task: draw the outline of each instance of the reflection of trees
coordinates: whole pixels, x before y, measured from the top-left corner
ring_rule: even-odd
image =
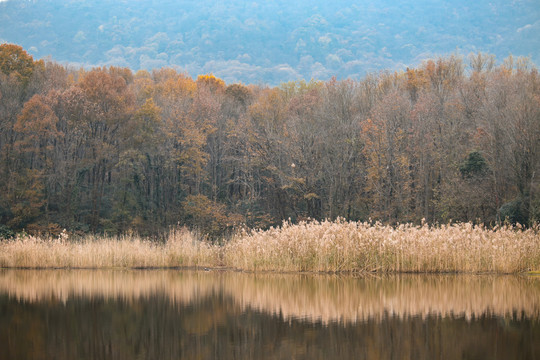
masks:
[[[460,358],[504,358],[531,359],[540,349],[540,342],[534,340],[540,337],[540,325],[536,321],[495,318],[486,313],[468,322],[463,316],[451,319],[438,316],[400,318],[389,314],[379,321],[369,321],[346,325],[333,322],[326,325],[298,320],[286,321],[281,317],[250,310],[243,311],[231,297],[215,293],[187,305],[174,304],[167,296],[159,295],[132,301],[92,298],[70,298],[67,302],[49,301],[30,303],[11,301],[6,296],[0,297],[0,341],[3,345],[0,349],[0,358],[7,359],[170,359],[175,358],[198,359],[267,359],[290,358],[321,359],[339,358],[370,359],[430,359],[442,356],[447,359]]]

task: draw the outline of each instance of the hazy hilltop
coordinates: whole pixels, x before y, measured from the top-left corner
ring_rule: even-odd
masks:
[[[444,1],[422,0],[370,0],[357,2],[337,0],[330,1],[312,0],[285,1],[203,0],[192,1],[180,0],[88,0],[0,0],[0,42],[18,43],[38,58],[50,55],[54,60],[82,65],[112,65],[129,67],[135,70],[172,66],[194,75],[211,72],[228,82],[256,83],[261,82],[272,84],[301,78],[326,80],[332,76],[360,78],[367,72],[385,69],[400,69],[432,56],[457,51],[464,54],[480,51],[495,54],[500,60],[510,54],[528,56],[537,64],[540,59],[540,8],[538,0],[460,0]]]

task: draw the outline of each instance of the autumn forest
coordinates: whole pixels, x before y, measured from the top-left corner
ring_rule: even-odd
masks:
[[[425,61],[417,67],[401,72],[372,73],[359,80],[295,81],[272,87],[261,85],[228,84],[210,74],[193,78],[170,68],[133,72],[126,68],[74,69],[50,60],[35,61],[22,47],[6,44],[0,46],[0,238],[18,232],[58,234],[65,229],[74,234],[94,233],[155,235],[168,230],[170,226],[185,225],[213,237],[225,235],[237,227],[266,228],[286,220],[325,219],[373,220],[388,224],[408,222],[448,223],[468,221],[489,224],[505,221],[529,225],[540,219],[540,78],[536,67],[526,58],[508,58],[499,62],[490,54],[453,55]]]

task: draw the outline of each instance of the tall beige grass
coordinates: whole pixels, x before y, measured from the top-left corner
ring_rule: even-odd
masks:
[[[514,273],[540,269],[540,240],[538,228],[524,229],[506,226],[490,229],[468,223],[431,227],[427,225],[417,226],[407,224],[394,227],[378,224],[338,221],[306,222],[295,225],[286,223],[281,227],[263,231],[255,231],[237,235],[225,246],[224,261],[227,266],[255,271],[274,271],[361,272],[419,272]]]
[[[295,225],[284,223],[282,227],[261,231],[240,231],[222,246],[204,241],[187,230],[172,230],[165,243],[158,243],[131,236],[116,238],[87,238],[81,241],[72,241],[64,234],[55,239],[42,239],[29,236],[0,243],[0,267],[51,268],[111,268],[199,266],[212,267],[222,266],[249,271],[377,272],[414,272],[515,273],[536,270],[540,270],[540,237],[538,228],[501,227],[489,229],[467,223],[431,227],[427,225],[417,226],[407,224],[394,227],[376,224],[338,221],[306,222]]]
[[[70,241],[65,233],[54,239],[46,239],[30,236],[22,237],[0,243],[0,267],[10,268],[135,268],[197,266],[215,265],[219,260],[219,247],[199,239],[190,232],[184,229],[171,231],[166,242],[160,243],[147,240],[134,236],[102,238],[89,237],[76,241]]]

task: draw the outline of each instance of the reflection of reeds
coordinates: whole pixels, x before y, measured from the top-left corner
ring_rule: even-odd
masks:
[[[203,272],[187,271],[157,270],[57,270],[0,270],[0,293],[5,292],[10,296],[22,300],[32,302],[36,301],[53,300],[64,302],[70,297],[77,296],[92,298],[111,298],[129,301],[161,294],[167,296],[173,302],[181,304],[187,304],[194,301],[198,298],[207,297],[213,292],[219,290],[219,281]]]
[[[129,301],[161,294],[177,304],[189,305],[215,294],[222,293],[231,298],[243,308],[251,308],[271,314],[281,314],[285,319],[299,318],[326,323],[335,321],[353,322],[371,319],[380,320],[389,314],[401,317],[436,315],[473,317],[488,313],[501,316],[515,315],[533,318],[540,318],[540,279],[531,277],[472,275],[397,275],[378,277],[346,277],[331,275],[302,275],[252,274],[228,272],[163,271],[75,270],[2,270],[0,274],[0,292],[21,300],[32,302],[50,300],[65,301],[72,296],[115,298]]]
[[[25,237],[0,243],[0,267],[57,268],[111,268],[201,266],[215,267],[222,266],[253,271],[373,272],[419,272],[514,273],[540,269],[540,238],[537,227],[524,230],[519,228],[505,227],[490,229],[470,224],[443,225],[438,227],[403,225],[396,227],[365,223],[347,222],[339,220],[333,221],[301,223],[297,225],[285,224],[281,227],[264,231],[240,232],[223,246],[216,245],[200,240],[187,230],[172,231],[164,243],[146,241],[136,237],[107,238],[103,239],[89,238],[82,241],[71,241],[61,235],[58,239],[46,240],[33,237]]]
[[[282,315],[286,318],[304,318],[321,321],[325,323],[333,321],[355,322],[371,319],[379,320],[388,315],[394,315],[399,317],[437,315],[444,316],[464,316],[469,319],[487,313],[503,316],[510,315],[516,312],[520,315],[538,318],[540,314],[540,279],[531,279],[509,276],[498,277],[488,276],[458,275],[393,275],[380,278],[368,277],[358,278],[327,276],[291,276],[275,274],[267,274],[248,277],[229,277],[224,284],[224,289],[243,305],[269,312]]]

